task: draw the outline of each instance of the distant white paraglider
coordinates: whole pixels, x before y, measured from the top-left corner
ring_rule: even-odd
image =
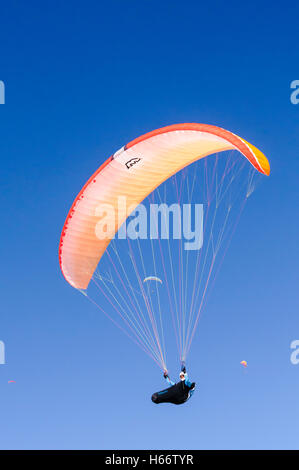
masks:
[[[150,281],[155,281],[160,283],[163,284],[162,280],[160,278],[153,276],[148,276],[150,277],[146,277],[143,281],[143,283]]]

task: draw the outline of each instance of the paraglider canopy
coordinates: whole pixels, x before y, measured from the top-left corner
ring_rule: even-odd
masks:
[[[120,149],[101,166],[88,181],[77,196],[70,210],[63,228],[59,248],[59,259],[62,272],[67,281],[74,287],[78,289],[86,289],[97,266],[102,256],[113,237],[132,210],[142,201],[158,186],[164,181],[191,163],[214,153],[233,149],[240,151],[253,167],[261,173],[269,175],[270,169],[269,162],[262,152],[241,138],[230,132],[218,127],[205,124],[187,123],[168,126],[148,133],[132,141]],[[115,220],[110,226],[104,239],[100,239],[97,235],[98,209],[100,205],[107,205],[114,206],[116,215]],[[125,197],[127,202],[124,214],[119,211],[118,203],[119,197]]]
[[[162,284],[163,284],[162,280],[160,278],[153,276],[150,276],[146,277],[143,281],[143,283],[150,281],[154,281],[159,283]]]

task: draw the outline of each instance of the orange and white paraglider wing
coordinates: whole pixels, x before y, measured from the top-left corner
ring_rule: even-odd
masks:
[[[174,174],[195,161],[215,153],[232,149],[240,151],[259,172],[269,175],[270,170],[268,160],[260,151],[243,139],[230,132],[215,126],[193,123],[174,125],[155,130],[134,140],[122,148],[106,161],[87,182],[74,201],[63,228],[59,249],[59,259],[62,272],[68,282],[75,288],[86,289],[101,258],[112,238],[135,207],[141,202],[157,187]],[[103,207],[111,207],[115,210],[108,215],[107,224],[107,230],[104,238],[99,236],[97,232],[100,215]],[[126,207],[119,206],[120,199],[125,200]]]

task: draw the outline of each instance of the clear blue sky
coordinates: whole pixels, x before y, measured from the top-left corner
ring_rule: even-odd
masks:
[[[262,448],[298,448],[298,403],[299,367],[290,364],[290,341],[299,338],[298,299],[298,237],[299,107],[290,103],[290,82],[298,78],[298,3],[252,2],[246,6],[241,2],[156,1],[118,0],[102,1],[77,1],[14,1],[2,3],[0,15],[0,78],[6,84],[6,104],[0,106],[1,202],[1,267],[0,339],[6,344],[6,365],[0,365],[0,445],[2,449],[149,448],[193,449]],[[261,148],[271,161],[272,173],[259,188],[244,214],[200,327],[189,358],[190,373],[200,388],[186,405],[179,407],[152,405],[150,394],[164,386],[159,369],[64,280],[60,272],[57,255],[60,232],[66,215],[75,195],[93,171],[110,155],[125,143],[147,131],[176,122],[200,122],[218,125],[232,131]],[[251,365],[244,374],[238,363],[245,357]]]

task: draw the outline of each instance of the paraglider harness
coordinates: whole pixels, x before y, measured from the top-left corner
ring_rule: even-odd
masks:
[[[195,383],[190,382],[184,368],[185,380],[180,380],[180,382],[176,383],[171,382],[167,373],[168,372],[164,372],[164,376],[167,381],[173,385],[168,388],[158,392],[154,393],[151,398],[153,402],[157,404],[162,403],[170,403],[178,405],[186,402],[192,395],[194,391],[195,387]]]

